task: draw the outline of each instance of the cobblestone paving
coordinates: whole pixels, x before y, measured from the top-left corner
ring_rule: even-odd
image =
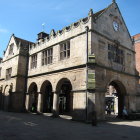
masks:
[[[121,121],[119,120],[111,122],[100,122],[97,127],[95,127],[90,124],[86,124],[84,123],[67,120],[60,118],[53,118],[41,115],[26,114],[22,113],[18,113],[0,112],[0,140],[121,140],[125,139],[130,140],[140,140],[140,121]]]

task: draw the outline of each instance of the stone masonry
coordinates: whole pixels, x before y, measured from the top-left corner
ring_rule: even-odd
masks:
[[[94,118],[101,119],[105,119],[105,94],[110,84],[116,87],[119,99],[119,114],[121,115],[123,107],[126,106],[128,111],[134,111],[139,110],[139,106],[137,102],[139,100],[140,94],[138,90],[138,75],[135,68],[135,52],[132,40],[117,4],[114,0],[108,7],[94,14],[91,8],[88,16],[56,32],[53,29],[50,34],[43,32],[39,33],[37,43],[25,42],[28,43],[21,46],[20,40],[17,44],[16,38],[13,35],[10,40],[9,45],[14,41],[14,52],[12,56],[8,56],[8,48],[7,48],[2,61],[0,65],[1,69],[1,77],[0,81],[1,91],[1,95],[4,95],[4,98],[8,97],[9,98],[7,102],[13,106],[13,109],[22,110],[26,109],[29,112],[34,110],[39,113],[52,112],[54,116],[58,116],[60,114],[66,114],[71,115],[74,120],[83,120],[90,121]],[[10,80],[5,80],[5,70],[11,67],[12,69],[12,75]],[[10,88],[7,89],[7,84]],[[10,99],[12,103],[9,103]]]

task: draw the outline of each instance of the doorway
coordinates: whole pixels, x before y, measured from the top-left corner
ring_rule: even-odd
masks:
[[[67,79],[64,79],[60,80],[57,86],[58,87],[57,90],[59,92],[57,92],[59,95],[59,105],[58,103],[59,107],[59,114],[70,115],[73,109],[73,94],[71,93],[72,89],[72,87],[71,82]]]
[[[125,99],[126,92],[125,88],[121,82],[119,81],[113,81],[111,82],[110,82],[108,86],[107,91],[105,94],[105,114],[108,115],[116,116],[120,118],[122,117],[122,115],[124,107],[128,106],[127,105]]]

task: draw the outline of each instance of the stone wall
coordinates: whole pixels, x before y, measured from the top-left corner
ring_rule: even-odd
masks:
[[[18,40],[17,42],[17,39],[13,34],[10,39],[9,43],[4,54],[4,56],[1,64],[0,65],[1,69],[2,68],[1,72],[0,83],[0,87],[2,87],[2,94],[3,102],[1,105],[4,110],[13,111],[23,111],[25,107],[25,98],[26,86],[27,82],[26,80],[27,75],[28,57],[27,58],[28,51],[28,47],[30,46],[23,46],[22,41],[24,40],[22,40],[18,38]],[[10,79],[6,79],[6,70],[10,68],[12,68],[11,77]],[[11,44],[14,44],[13,49],[13,53],[11,54],[9,54],[9,48]],[[18,44],[16,43],[18,42]],[[19,41],[20,40],[20,43]]]

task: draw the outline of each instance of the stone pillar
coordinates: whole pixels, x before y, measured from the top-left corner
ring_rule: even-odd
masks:
[[[95,103],[97,115],[97,119],[100,120],[104,120],[105,118],[105,92],[107,91],[96,91],[95,98]]]
[[[87,98],[86,96],[87,100],[87,120],[85,121],[90,122],[92,121],[94,116],[92,115],[97,115],[92,113],[96,111],[95,108],[95,92],[87,92]]]
[[[53,102],[53,109],[52,113],[53,111],[53,116],[56,117],[60,116],[59,115],[59,94],[55,92],[54,91]]]
[[[79,90],[75,91],[72,91],[73,95],[73,108],[72,115],[72,119],[78,121],[86,121],[87,111],[87,107],[86,104],[87,106],[87,102],[86,98],[87,100],[86,95],[87,95],[85,91],[79,91],[81,90],[77,91]]]
[[[118,115],[118,97],[113,98],[115,99],[114,102],[114,111],[115,115]]]
[[[135,111],[136,111],[136,95],[133,95],[129,94],[129,110],[130,112]]]
[[[31,100],[29,99],[30,97],[28,93],[26,93],[26,97],[25,106],[27,111],[29,111],[30,105],[29,101]]]
[[[111,94],[114,93],[114,88],[111,84],[109,87],[109,95],[113,95]]]
[[[42,113],[42,102],[43,94],[42,93],[38,93],[38,99],[37,108],[37,112]]]

